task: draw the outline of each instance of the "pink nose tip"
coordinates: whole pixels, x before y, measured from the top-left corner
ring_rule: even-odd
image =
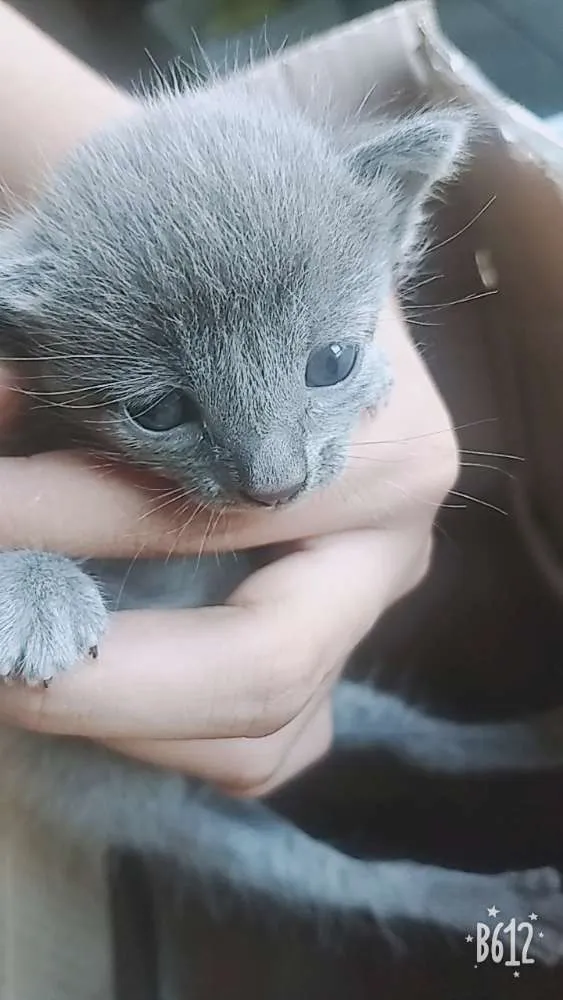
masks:
[[[271,506],[286,503],[295,497],[302,489],[304,485],[304,480],[287,485],[280,489],[268,491],[269,490],[247,489],[241,490],[241,496],[245,499],[249,500],[253,503],[267,506]]]

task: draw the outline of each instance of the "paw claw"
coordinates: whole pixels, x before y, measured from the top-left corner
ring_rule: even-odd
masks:
[[[94,645],[89,649],[88,654],[91,658],[95,660],[98,659],[99,654],[99,650],[98,645]]]

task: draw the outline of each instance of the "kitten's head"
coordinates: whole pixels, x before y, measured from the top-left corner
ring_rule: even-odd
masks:
[[[0,237],[0,314],[19,331],[18,352],[40,360],[47,390],[94,447],[163,472],[181,484],[219,502],[281,502],[327,483],[343,467],[351,428],[362,410],[377,404],[389,390],[391,374],[377,343],[376,320],[413,241],[424,202],[434,184],[448,176],[460,157],[465,131],[465,116],[450,112],[427,113],[370,127],[370,138],[341,139],[307,122],[298,112],[277,105],[235,84],[153,102],[86,143],[61,168],[40,203]]]

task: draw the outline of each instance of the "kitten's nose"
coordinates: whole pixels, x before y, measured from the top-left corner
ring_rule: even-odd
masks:
[[[302,489],[305,483],[305,479],[292,483],[282,488],[274,490],[244,489],[240,491],[243,498],[249,500],[254,503],[269,506],[286,503],[295,497]]]

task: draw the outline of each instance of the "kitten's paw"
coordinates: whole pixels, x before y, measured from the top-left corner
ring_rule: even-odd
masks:
[[[500,901],[490,903],[500,910],[504,907],[497,918],[507,924],[513,916],[520,923],[529,923],[533,930],[528,952],[528,956],[543,964],[554,965],[563,960],[563,898],[561,877],[555,869],[545,867],[538,869],[510,873],[497,877],[501,888]],[[525,937],[522,930],[518,936],[522,944]]]
[[[0,552],[0,679],[23,681],[30,685],[47,684],[59,673],[69,669],[88,655],[96,656],[98,644],[106,628],[107,614],[100,591],[94,580],[82,571],[78,565],[69,559],[53,554],[28,551]]]
[[[554,965],[563,960],[563,898],[561,878],[555,869],[546,867],[518,872],[506,872],[495,875],[465,872],[405,862],[375,863],[372,869],[377,880],[363,878],[372,899],[371,911],[383,925],[409,923],[429,925],[448,933],[457,932],[466,938],[469,933],[474,939],[476,926],[481,923],[489,927],[491,940],[496,928],[500,925],[500,940],[506,944],[505,928],[514,920],[517,926],[529,924],[533,931],[527,946],[528,956],[543,964]],[[529,928],[522,927],[516,936],[516,947],[521,953],[525,947]]]

